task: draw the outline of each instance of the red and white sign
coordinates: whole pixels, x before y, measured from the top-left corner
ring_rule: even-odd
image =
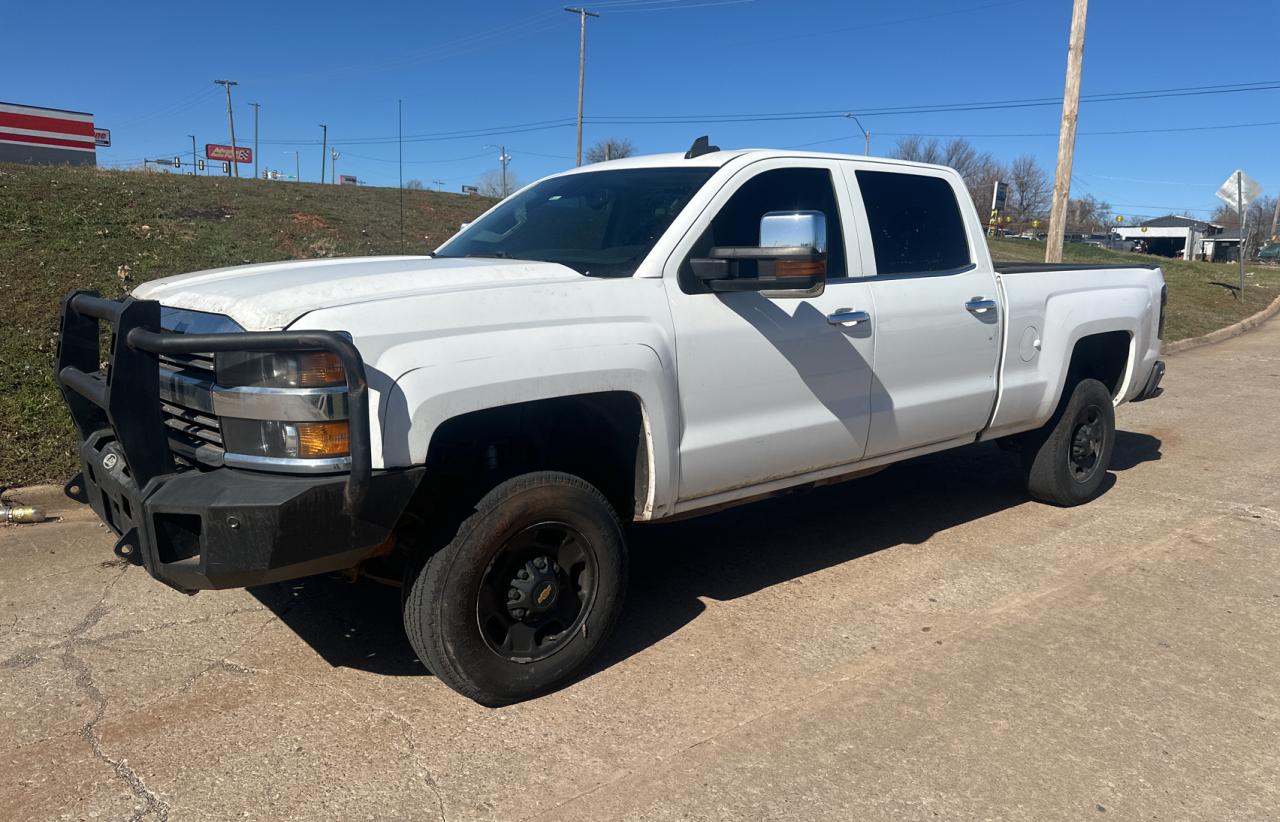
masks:
[[[109,129],[99,128],[94,128],[94,139],[97,146],[110,147],[111,143],[111,133]]]
[[[206,144],[206,158],[221,161],[234,161],[238,163],[252,163],[252,152],[250,148],[237,146],[233,149],[231,145],[215,144]]]
[[[5,103],[0,103],[0,143],[45,147],[74,152],[95,152],[95,138],[92,114]]]

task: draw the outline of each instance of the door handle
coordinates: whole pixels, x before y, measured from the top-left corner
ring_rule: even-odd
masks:
[[[868,312],[864,311],[848,309],[840,309],[834,313],[827,316],[828,323],[834,325],[855,325],[870,321],[870,316]]]
[[[997,304],[995,300],[983,298],[975,298],[965,303],[966,309],[974,313],[980,314],[997,308]]]

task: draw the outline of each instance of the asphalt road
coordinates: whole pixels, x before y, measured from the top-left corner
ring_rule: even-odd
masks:
[[[1114,481],[1100,500],[1066,511],[1025,501],[1010,457],[987,445],[914,461],[864,480],[635,533],[634,591],[619,633],[590,677],[543,699],[501,710],[482,709],[446,690],[417,664],[399,626],[396,591],[318,578],[256,590],[182,596],[111,560],[111,539],[90,515],[37,488],[24,496],[51,501],[62,522],[0,527],[0,819],[607,819],[1275,819],[1280,813],[1280,448],[1280,322],[1242,337],[1171,358],[1164,398],[1122,409]]]

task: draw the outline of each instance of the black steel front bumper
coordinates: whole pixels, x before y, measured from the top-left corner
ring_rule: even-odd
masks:
[[[363,363],[352,343],[340,334],[319,331],[212,334],[171,334],[160,331],[158,302],[131,299],[108,301],[85,291],[71,294],[63,303],[57,365],[60,387],[79,433],[81,472],[67,486],[68,496],[88,504],[117,535],[116,554],[143,566],[156,578],[180,590],[243,587],[350,567],[383,546],[422,478],[423,468],[372,472],[367,391]],[[174,461],[160,410],[158,353],[314,350],[330,350],[342,360],[347,376],[352,465],[350,473],[315,477],[277,474],[230,468],[182,469]],[[111,342],[105,371],[99,368],[99,319],[110,324]]]

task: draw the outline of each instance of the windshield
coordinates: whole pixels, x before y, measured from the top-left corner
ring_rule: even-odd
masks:
[[[533,260],[560,263],[588,276],[630,277],[667,227],[716,169],[708,167],[631,169],[580,173],[547,179],[512,197],[441,247],[436,257],[490,257]]]

